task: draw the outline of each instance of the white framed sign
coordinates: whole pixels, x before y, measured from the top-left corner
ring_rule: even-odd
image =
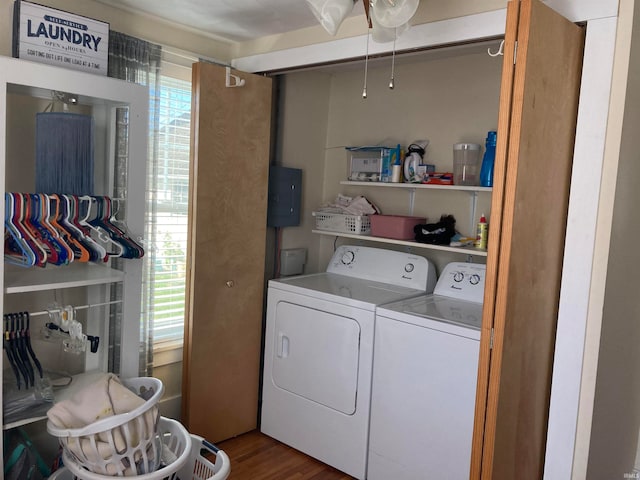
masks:
[[[18,0],[14,4],[14,57],[107,76],[109,25],[110,24],[26,1]]]

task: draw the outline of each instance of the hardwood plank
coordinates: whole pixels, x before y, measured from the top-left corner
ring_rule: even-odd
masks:
[[[216,444],[231,458],[231,474],[229,478],[235,480],[354,480],[352,477],[269,437],[255,430]]]

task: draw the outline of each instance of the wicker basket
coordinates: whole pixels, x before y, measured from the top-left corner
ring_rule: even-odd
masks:
[[[324,212],[311,212],[315,218],[317,230],[331,231],[333,232],[357,234],[370,234],[371,229],[369,216],[365,215],[353,215]]]

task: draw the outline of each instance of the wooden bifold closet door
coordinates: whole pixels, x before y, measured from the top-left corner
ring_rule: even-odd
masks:
[[[244,85],[227,87],[225,67],[201,62],[193,65],[192,133],[187,291],[183,377],[182,420],[190,432],[201,435],[214,443],[257,428],[263,301],[268,177],[271,126],[272,79],[237,71],[232,73],[244,80]],[[231,78],[231,86],[240,83]]]
[[[487,263],[487,270],[471,472],[471,479],[541,479],[543,473],[551,378],[567,215],[585,31],[537,0],[514,1],[508,3],[498,130],[498,139]]]

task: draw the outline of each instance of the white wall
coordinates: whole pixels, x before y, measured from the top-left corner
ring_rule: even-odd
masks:
[[[637,247],[637,239],[640,232],[640,192],[637,187],[640,176],[640,163],[638,153],[637,133],[640,125],[640,13],[634,6],[630,57],[618,165],[603,313],[587,478],[624,478],[624,474],[630,474],[635,466],[636,448],[640,423],[640,358],[637,351],[640,340],[640,299],[638,295],[639,282],[634,267],[640,264],[640,251]]]

